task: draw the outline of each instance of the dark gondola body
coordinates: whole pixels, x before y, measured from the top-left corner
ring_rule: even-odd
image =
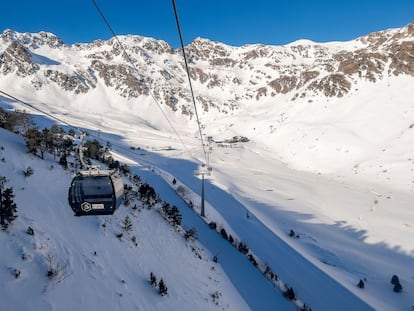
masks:
[[[71,207],[76,216],[93,215],[112,215],[122,202],[123,192],[123,183],[119,178],[108,171],[99,171],[84,171],[77,174],[73,179],[70,186],[68,196],[68,200]]]

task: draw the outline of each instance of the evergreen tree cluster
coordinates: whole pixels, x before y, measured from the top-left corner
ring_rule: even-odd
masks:
[[[140,197],[139,192],[134,189],[132,185],[124,184],[124,204],[125,206],[129,206],[131,202]],[[136,210],[136,203],[135,205],[134,204]]]
[[[164,215],[169,222],[175,226],[180,226],[182,221],[182,216],[177,206],[173,205],[172,207],[169,203],[164,203],[162,207],[162,210]]]
[[[156,204],[160,202],[159,198],[153,187],[152,187],[147,183],[141,181],[141,177],[135,174],[132,174],[130,168],[126,165],[120,165],[119,169],[122,175],[127,175],[132,184],[124,184],[124,205],[128,206],[133,200],[138,199],[144,203],[149,208],[153,207]],[[137,204],[133,204],[133,209],[137,209]],[[137,187],[132,187],[135,185]]]
[[[139,196],[140,194],[140,199],[142,200],[146,203],[150,205],[154,204],[157,200],[157,196],[155,190],[149,184],[145,183],[144,183],[142,184],[141,184],[138,190]]]
[[[213,220],[208,225],[210,229],[214,230],[221,235],[222,238],[227,240],[243,254],[246,255],[247,258],[252,264],[254,266],[263,272],[264,276],[266,276],[270,281],[275,282],[279,281],[278,275],[274,273],[268,265],[259,265],[259,263],[253,254],[251,253],[247,244],[242,241],[238,241],[233,238],[231,234],[228,234],[224,228],[219,229],[217,225]],[[288,299],[293,301],[297,299],[294,291],[292,287],[285,286],[283,290],[283,295]],[[308,305],[304,304],[300,310],[307,311],[312,310]],[[216,263],[218,259],[215,255],[213,259]]]
[[[158,291],[161,296],[167,295],[168,293],[168,289],[163,279],[161,278],[159,282],[157,284],[157,278],[153,272],[151,272],[150,275],[150,282],[151,286],[155,288],[156,286],[158,289]]]
[[[219,301],[222,296],[221,292],[217,291],[215,291],[215,292],[211,294],[212,299],[215,305],[217,306],[219,305]]]
[[[238,246],[238,248],[241,253],[246,255],[248,253],[249,249],[248,247],[244,242],[240,242]]]
[[[74,151],[74,142],[75,132],[72,128],[67,133],[61,128],[54,124],[49,128],[45,128],[40,131],[37,126],[32,125],[24,132],[23,136],[26,142],[26,145],[29,151],[43,159],[45,152],[48,152],[59,157],[59,163],[66,168],[68,163],[67,160],[67,155]],[[110,156],[108,154],[109,147],[103,147],[98,140],[94,139],[91,141],[85,141],[82,147],[83,149],[83,155],[87,158],[86,162],[91,163],[90,159],[97,160],[108,165],[109,169],[120,169],[121,166],[119,162],[115,160]],[[106,146],[111,146],[108,142]]]
[[[71,137],[65,133],[63,129],[54,124],[49,129],[45,128],[41,131],[35,126],[30,127],[23,135],[26,141],[26,145],[31,153],[35,155],[39,155],[43,160],[45,151],[55,155],[66,156],[72,149],[73,145],[73,141]]]
[[[198,234],[197,233],[196,228],[192,228],[190,229],[185,231],[184,236],[185,239],[187,240],[192,239],[196,239],[198,238]]]
[[[274,273],[271,268],[267,265],[266,264],[265,271],[264,269],[263,274],[269,278],[269,279],[273,281],[273,280],[278,281],[278,277],[277,274]]]
[[[102,160],[104,157],[105,151],[104,147],[100,144],[98,140],[94,139],[91,141],[86,141],[84,144],[84,148],[85,148],[84,152],[84,156],[85,156],[92,159],[98,160]]]
[[[224,228],[219,229],[218,231],[217,224],[213,221],[211,221],[208,225],[210,229],[214,230],[220,234],[222,238],[228,241],[239,250],[242,254],[247,255],[248,255],[249,251],[248,247],[245,243],[241,241],[239,242],[235,240],[231,234],[228,234]],[[256,265],[258,264],[251,253],[248,257],[250,261]]]
[[[121,165],[119,161],[115,160],[114,160],[112,156],[109,156],[105,158],[105,162],[108,166],[109,169],[113,169],[117,170],[121,168]]]
[[[28,115],[23,111],[16,110],[11,112],[4,110],[1,106],[0,108],[0,128],[3,128],[9,131],[16,133],[18,133],[20,129],[25,130],[29,125],[32,121]]]
[[[284,293],[284,296],[290,300],[296,300],[296,295],[292,287],[286,286],[286,289]]]
[[[397,293],[398,293],[402,292],[403,288],[401,284],[398,276],[397,275],[393,275],[390,282],[393,286],[393,291]],[[363,289],[365,288],[365,284],[363,280],[362,279],[358,282],[357,287]],[[364,279],[365,281],[367,280],[365,279]]]
[[[109,156],[109,151],[112,146],[110,142],[106,142],[106,148],[96,139],[92,140],[88,140],[84,142],[82,147],[83,149],[83,154],[87,159],[88,164],[91,163],[90,159],[97,160],[107,165],[107,168],[121,171],[122,174],[127,175],[130,173],[130,168],[125,164],[121,165],[119,161],[114,159],[110,154]],[[90,134],[86,133],[86,137]]]

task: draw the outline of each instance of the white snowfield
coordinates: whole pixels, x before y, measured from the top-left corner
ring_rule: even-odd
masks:
[[[205,160],[195,119],[173,111],[164,105],[158,107],[149,96],[127,99],[98,79],[95,88],[86,94],[78,96],[51,83],[36,92],[29,77],[22,78],[9,74],[0,79],[0,88],[76,128],[86,129],[101,140],[112,144],[112,154],[153,187],[163,200],[180,208],[184,229],[197,228],[198,241],[187,243],[154,209],[135,211],[123,206],[111,217],[74,217],[67,202],[67,192],[72,176],[61,169],[51,154],[43,161],[28,153],[22,138],[0,129],[0,176],[7,176],[6,187],[13,187],[19,215],[7,233],[0,231],[0,310],[295,310],[296,304],[289,301],[246,258],[205,223],[211,221],[247,244],[253,254],[276,273],[281,281],[294,289],[299,301],[307,304],[314,310],[412,310],[414,306],[414,78],[406,75],[384,75],[373,83],[354,76],[351,90],[340,98],[314,95],[292,101],[291,94],[280,94],[252,102],[243,97],[234,109],[199,111],[204,143],[210,135],[213,140],[208,158],[213,171],[205,182],[206,222],[199,217],[201,180],[193,174]],[[59,59],[61,68],[74,61],[76,50],[42,49],[36,53],[49,61],[45,68],[58,66],[50,60]],[[162,297],[148,284],[151,271],[168,286],[168,295]],[[0,94],[0,106],[7,109],[19,108],[39,114],[26,106]],[[236,94],[225,84],[214,96],[218,105],[228,96]],[[132,218],[133,230],[118,238],[125,216]],[[62,273],[50,281],[45,274],[50,265],[57,265]],[[41,129],[56,122],[38,114],[35,118]],[[396,274],[403,288],[402,293],[395,293],[390,280]],[[194,205],[195,213],[178,194],[179,184]],[[249,142],[225,143],[234,136],[247,137]],[[22,172],[30,165],[35,173],[26,179]],[[155,69],[163,64],[154,53]],[[29,226],[34,229],[34,237],[24,233]],[[341,48],[341,44],[330,43],[329,49]],[[361,279],[365,288],[356,287]],[[17,278],[13,275],[16,270],[21,272]]]
[[[413,185],[413,160],[410,155],[413,136],[408,133],[414,105],[406,104],[412,79],[394,89],[393,105],[386,109],[386,102],[377,108],[378,114],[355,115],[355,120],[336,111],[326,114],[323,120],[299,121],[305,127],[297,126],[299,119],[311,116],[310,111],[292,114],[274,132],[264,125],[272,120],[263,119],[255,124],[249,114],[213,120],[204,120],[207,132],[219,142],[236,134],[248,137],[251,141],[226,147],[213,143],[210,157],[213,173],[206,181],[206,216],[246,243],[258,259],[270,266],[282,281],[293,288],[298,298],[316,310],[409,310],[414,305],[413,244]],[[2,300],[7,306],[17,310],[33,309],[44,310],[64,309],[141,310],[212,310],[216,309],[243,310],[295,309],[295,305],[288,301],[246,258],[205,224],[176,193],[171,184],[171,176],[186,188],[197,209],[200,203],[200,181],[193,173],[203,159],[195,127],[188,133],[188,124],[175,123],[185,144],[185,149],[172,134],[134,124],[127,116],[123,119],[121,114],[80,116],[67,112],[56,115],[73,125],[99,131],[101,139],[113,143],[113,156],[130,165],[132,170],[154,187],[162,199],[178,206],[183,216],[183,227],[197,229],[199,237],[196,245],[201,248],[202,260],[198,259],[182,239],[155,212],[146,210],[132,215],[138,248],[126,237],[120,240],[115,236],[120,230],[120,222],[132,212],[124,206],[111,217],[74,217],[66,201],[67,191],[71,176],[57,167],[50,154],[45,162],[27,154],[22,139],[2,130],[1,143],[5,148],[2,152],[1,175],[7,176],[15,190],[19,216],[7,234],[1,233]],[[50,282],[45,275],[49,255],[68,265],[67,271],[60,282]],[[147,283],[151,271],[164,278],[169,289],[168,296],[162,297]],[[337,110],[348,104],[356,110],[365,98],[352,97],[329,103]],[[403,293],[393,293],[390,281],[393,274],[398,275],[403,287]],[[34,168],[36,174],[26,179],[20,173],[28,164]],[[381,140],[377,134],[385,125],[389,125],[388,136]],[[9,271],[16,268],[22,271],[22,276],[15,280]],[[24,232],[28,225],[35,229],[35,237],[27,236]],[[336,119],[341,116],[347,128],[341,130]],[[380,92],[381,86],[366,86],[373,88],[370,93]],[[360,279],[364,281],[365,289],[356,286]],[[48,124],[43,118],[37,117],[39,124]],[[219,257],[216,265],[212,260],[213,255]],[[296,233],[295,237],[289,237],[290,229]],[[142,148],[131,151],[130,146]],[[26,254],[28,259],[22,260],[21,255]],[[376,125],[363,128],[363,124]],[[212,298],[217,291],[218,299]]]

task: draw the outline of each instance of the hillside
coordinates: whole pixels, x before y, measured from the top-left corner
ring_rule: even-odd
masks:
[[[372,176],[383,181],[400,177],[400,170],[405,171],[411,156],[403,151],[410,141],[409,129],[413,122],[413,109],[410,97],[414,71],[413,43],[414,37],[414,25],[410,24],[403,28],[379,31],[348,42],[318,43],[302,40],[283,46],[248,45],[240,47],[233,47],[199,38],[186,48],[190,61],[190,69],[205,134],[220,140],[242,135],[268,145],[280,160],[297,169],[342,176],[352,170],[372,181]],[[127,114],[129,123],[175,136],[175,132],[159,111],[161,108],[180,134],[193,136],[195,129],[194,114],[180,51],[173,49],[165,42],[139,36],[128,35],[119,38],[128,57],[115,39],[84,44],[67,45],[55,35],[44,32],[32,34],[5,30],[0,37],[0,87],[11,94],[58,114],[66,114],[69,109],[75,119],[66,121],[76,124],[77,120],[89,116],[105,128],[98,116],[108,116],[123,123]],[[399,185],[411,190],[413,175],[397,181]],[[251,127],[239,126],[246,117]],[[385,163],[389,157],[399,157],[391,163]],[[335,123],[334,129],[328,125],[333,119]],[[391,150],[402,149],[397,155]],[[394,162],[402,163],[395,168]]]
[[[414,211],[412,207],[414,184],[414,160],[412,155],[414,114],[412,95],[414,88],[414,25],[410,24],[403,28],[380,31],[348,42],[318,43],[302,40],[283,46],[250,45],[233,47],[199,38],[186,47],[190,60],[190,68],[205,141],[212,136],[210,162],[214,171],[206,182],[206,215],[249,245],[251,251],[297,291],[298,297],[316,310],[330,309],[341,310],[408,310],[414,305],[413,258]],[[195,202],[199,202],[200,180],[193,175],[203,157],[196,123],[180,52],[161,41],[133,35],[119,37],[129,56],[128,58],[115,39],[84,44],[67,45],[54,35],[46,32],[31,34],[5,30],[0,38],[0,89],[73,126],[87,129],[102,141],[112,143],[114,156],[130,164],[169,199],[184,203],[161,176],[173,177],[195,195]],[[223,301],[217,308],[266,309],[265,301],[286,304],[274,291],[265,298],[254,298],[239,280],[251,281],[250,275],[241,277],[232,268],[233,255],[200,235],[199,242],[207,250],[205,270],[195,269],[193,255],[184,242],[161,240],[161,245],[171,245],[170,253],[189,253],[183,267],[194,267],[174,288],[183,286],[184,279],[196,284],[209,277],[212,255],[218,253],[223,274],[222,285]],[[100,229],[103,219],[76,220],[68,211],[61,227],[73,225],[82,233],[80,226],[86,221],[95,239],[104,243],[109,235],[116,245],[120,243],[114,235],[117,228],[113,223],[113,231]],[[90,244],[80,243],[75,246],[57,246],[80,262],[80,272],[89,258]],[[0,98],[1,107],[8,109],[23,109],[38,114],[34,109],[2,94]],[[63,198],[71,176],[65,175],[66,185],[48,184],[61,190],[52,203],[68,210]],[[399,276],[404,289],[402,293],[393,293],[390,279],[395,273]],[[126,270],[120,268],[113,273],[125,287],[133,282],[122,277]],[[138,215],[153,225],[158,214],[146,211]],[[68,278],[55,289],[62,292],[69,282],[83,282],[82,278]],[[148,271],[139,266],[138,273],[142,280],[147,278]],[[201,219],[187,215],[189,228]],[[162,310],[171,303],[162,300],[154,309]],[[131,292],[153,290],[146,283]],[[196,301],[202,291],[195,288],[190,295]],[[42,124],[53,122],[38,115],[34,117]],[[112,255],[101,265],[116,265]],[[187,292],[178,292],[176,306],[184,306],[178,302]],[[70,245],[66,230],[59,239]],[[217,307],[209,302],[197,306],[208,309]],[[247,137],[245,142],[230,142],[234,137]],[[152,268],[153,257],[141,258]],[[365,290],[356,286],[359,280],[365,280]],[[8,173],[13,176],[23,168],[18,166]],[[49,208],[45,212],[52,219],[58,218]],[[127,209],[114,217],[123,220]],[[128,306],[142,305],[133,298]],[[83,249],[83,260],[74,254]],[[20,232],[24,232],[27,222],[20,224]],[[105,252],[102,244],[96,253]],[[42,194],[39,188],[31,192]]]
[[[10,225],[8,231],[0,231],[1,251],[0,266],[1,284],[1,310],[84,310],[88,309],[111,310],[194,310],[245,310],[249,308],[219,266],[212,261],[212,255],[197,242],[187,241],[165,221],[155,208],[151,209],[138,200],[131,203],[139,205],[137,210],[123,206],[113,217],[75,217],[67,202],[67,192],[72,175],[69,171],[64,171],[49,154],[44,161],[27,153],[22,138],[0,129],[1,145],[1,175],[7,178],[6,186],[14,189],[18,218]],[[169,292],[166,297],[160,296],[156,288],[150,287],[149,278],[151,272],[166,282]],[[29,166],[33,168],[34,175],[27,177],[22,172]],[[123,229],[126,216],[131,220],[131,230]],[[46,272],[56,268],[56,276],[48,277]],[[285,299],[280,298],[281,305],[289,305]],[[33,235],[27,234],[27,228],[33,228]]]

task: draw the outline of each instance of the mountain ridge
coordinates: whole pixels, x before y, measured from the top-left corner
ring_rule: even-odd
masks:
[[[197,92],[197,99],[204,111],[211,109],[228,112],[237,107],[239,101],[259,101],[266,97],[274,98],[282,94],[291,94],[291,100],[323,94],[327,97],[342,97],[356,87],[359,78],[373,82],[386,76],[397,76],[402,74],[414,76],[414,57],[411,53],[414,48],[414,22],[404,27],[372,33],[347,42],[325,43],[316,43],[306,40],[300,40],[284,46],[246,45],[239,47],[233,47],[206,39],[197,38],[185,48],[190,64],[190,73]],[[96,40],[91,43],[67,45],[58,37],[48,32],[41,32],[37,34],[19,33],[7,29],[1,34],[0,67],[1,75],[15,74],[21,77],[32,77],[31,84],[37,91],[51,83],[65,91],[79,95],[87,93],[96,88],[99,81],[109,88],[114,88],[118,95],[128,99],[149,96],[150,88],[159,102],[183,113],[189,113],[190,96],[185,83],[186,79],[180,50],[171,48],[165,41],[130,35],[110,39],[106,41]],[[215,103],[215,92],[228,93],[223,103]],[[70,54],[64,58],[57,54]],[[124,45],[119,47],[118,39]],[[124,55],[123,47],[129,55]],[[53,53],[60,49],[61,53]]]
[[[376,309],[387,309],[412,303],[408,294],[397,296],[390,290],[384,290],[393,272],[401,276],[406,294],[414,289],[409,267],[412,261],[412,225],[407,221],[412,215],[411,203],[414,190],[414,162],[412,154],[414,114],[412,62],[412,24],[406,27],[375,33],[346,42],[315,43],[303,40],[284,46],[249,45],[234,47],[200,38],[187,46],[191,76],[200,113],[202,131],[212,138],[210,163],[214,169],[211,179],[207,181],[208,212],[217,211],[235,232],[245,237],[253,249],[261,251],[265,262],[281,265],[283,255],[289,264],[293,257],[274,249],[274,235],[291,245],[323,271],[329,271],[341,285]],[[118,37],[128,51],[128,57],[115,38],[107,41],[97,40],[88,44],[66,45],[50,33],[39,34],[34,40],[24,34],[8,33],[9,37],[20,40],[0,40],[0,89],[27,101],[72,125],[87,129],[111,143],[114,149],[123,146],[129,153],[119,155],[121,160],[136,159],[136,168],[145,174],[155,167],[165,171],[197,192],[198,182],[193,175],[197,160],[203,158],[180,49],[175,50],[162,41],[132,35]],[[296,281],[286,278],[306,301],[325,304],[311,293],[318,281],[288,272]],[[186,146],[182,149],[154,104],[154,98],[177,129]],[[9,109],[23,106],[2,96],[0,100]],[[355,286],[358,280],[366,277],[368,290],[362,291]],[[273,232],[265,235],[269,245],[259,241],[261,229]],[[230,143],[232,137],[249,138],[244,142]],[[292,228],[300,238],[291,239],[288,234]],[[226,202],[218,193],[232,198]],[[255,217],[264,224],[258,226]],[[220,263],[225,261],[221,252]]]
[[[412,157],[406,145],[407,139],[393,139],[408,135],[409,127],[414,121],[410,97],[414,75],[414,22],[401,28],[379,31],[345,42],[314,43],[308,40],[300,40],[284,46],[270,46],[259,44],[234,47],[199,37],[186,47],[191,78],[202,125],[208,135],[216,137],[220,140],[242,135],[257,143],[268,145],[269,140],[280,142],[270,146],[278,159],[295,169],[340,176],[351,171],[360,178],[363,172],[369,172],[369,176],[383,176],[384,166],[395,166],[392,162],[387,163],[383,158],[390,146],[399,151],[397,158],[393,152],[392,161],[403,162]],[[180,49],[174,49],[164,41],[132,35],[80,44],[66,45],[59,37],[47,32],[31,34],[5,30],[0,37],[0,86],[18,97],[34,102],[47,102],[42,106],[57,112],[74,111],[78,116],[93,115],[95,119],[107,117],[122,119],[126,113],[134,124],[138,123],[149,129],[163,130],[173,135],[167,124],[160,123],[159,108],[185,135],[194,137],[197,130],[194,110],[183,60]],[[400,180],[406,175],[400,183],[412,191],[411,176],[394,169],[392,179]],[[411,172],[410,162],[403,165],[402,171]],[[337,124],[327,126],[333,118]],[[389,129],[382,124],[394,124]],[[52,104],[49,95],[54,94]],[[254,124],[251,128],[242,124]],[[367,131],[367,123],[372,129]]]

